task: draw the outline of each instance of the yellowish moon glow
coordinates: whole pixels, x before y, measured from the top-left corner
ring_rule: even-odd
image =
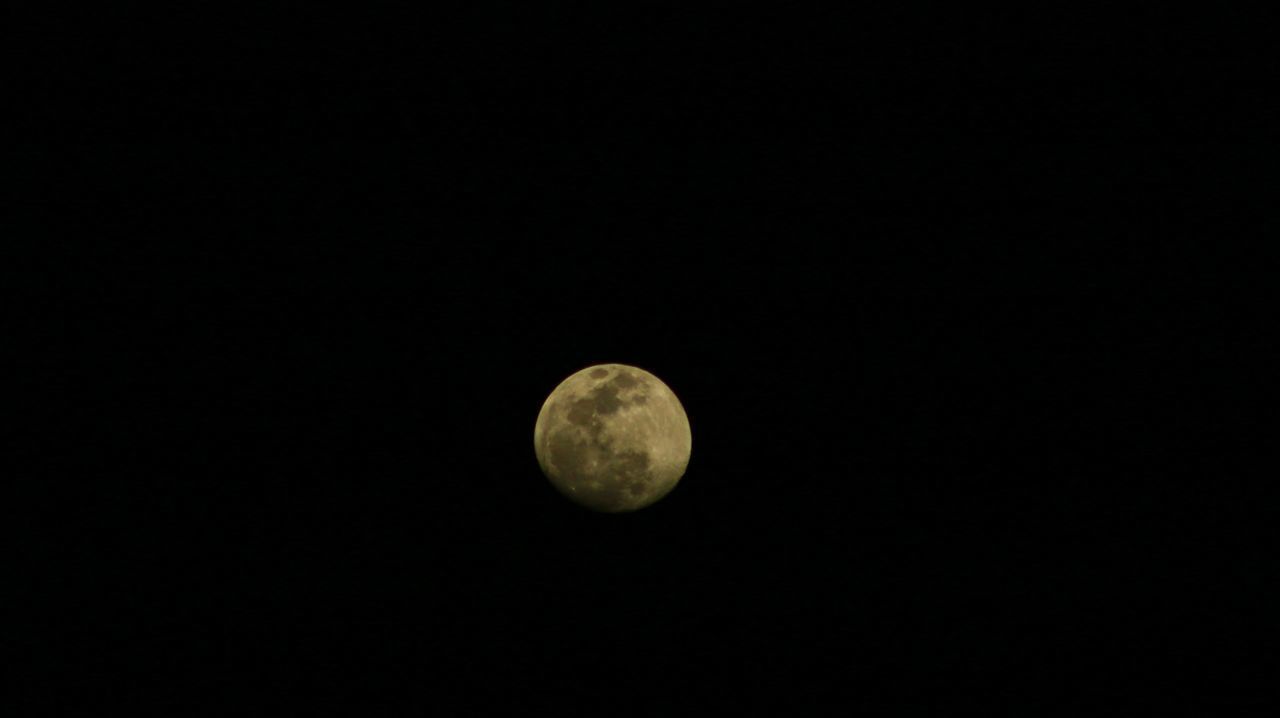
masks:
[[[611,513],[633,511],[651,505],[671,491],[686,471],[691,452],[691,430],[685,410],[675,395],[659,378],[640,368],[620,364],[602,364],[585,368],[562,381],[545,400],[534,427],[535,454],[544,474],[562,495],[589,509]]]

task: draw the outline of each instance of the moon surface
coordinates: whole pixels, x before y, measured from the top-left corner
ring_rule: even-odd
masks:
[[[537,419],[534,432],[535,453],[544,474],[562,495],[589,509],[611,513],[633,511],[651,505],[671,491],[687,469],[691,451],[691,433],[687,415],[677,397],[659,378],[640,368],[619,364],[602,364],[584,368],[561,382],[546,399]]]

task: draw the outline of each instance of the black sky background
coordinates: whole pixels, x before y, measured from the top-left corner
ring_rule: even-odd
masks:
[[[1252,162],[1260,117],[1223,82],[1253,60],[1248,48],[1179,29],[1172,18],[847,16],[571,7],[217,13],[197,3],[164,15],[50,15],[22,26],[24,141],[17,148],[39,237],[50,237],[44,259],[10,262],[25,376],[44,393],[8,431],[33,510],[18,519],[28,625],[26,683],[46,709],[74,699],[159,706],[181,716],[223,705],[469,714],[550,709],[570,714],[783,711],[1127,710],[1173,699],[1204,710],[1261,705],[1251,638],[1267,621],[1259,528],[1272,509],[1250,500],[1243,482],[1262,431],[1239,417],[1261,407],[1248,377],[1261,375],[1263,313],[1221,246],[1210,256],[1204,239],[1242,234],[1235,173],[1193,171]],[[686,478],[664,501],[636,514],[601,516],[571,506],[539,474],[530,436],[542,400],[566,375],[599,361],[635,364],[663,378],[688,409],[695,448]],[[1227,329],[1223,309],[1256,331]]]

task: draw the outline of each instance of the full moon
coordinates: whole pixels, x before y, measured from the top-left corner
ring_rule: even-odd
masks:
[[[562,495],[589,509],[611,513],[633,511],[651,505],[671,491],[687,469],[691,451],[691,431],[687,416],[677,397],[660,379],[645,370],[621,364],[603,364],[584,368],[561,382],[544,402],[534,429],[535,454],[544,474]]]

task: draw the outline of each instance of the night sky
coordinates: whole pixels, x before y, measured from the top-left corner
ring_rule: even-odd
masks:
[[[1208,160],[1245,156],[1252,121],[1215,77],[1235,72],[1248,58],[1165,29],[1165,18],[843,16],[574,6],[458,10],[219,13],[202,3],[164,16],[51,16],[29,23],[19,53],[35,71],[22,81],[30,208],[53,256],[18,267],[9,283],[25,293],[10,316],[33,337],[22,375],[43,394],[8,432],[32,498],[20,521],[26,626],[24,679],[37,703],[126,701],[187,715],[220,706],[298,715],[324,707],[415,715],[830,713],[1134,709],[1171,699],[1205,710],[1262,704],[1250,689],[1174,679],[1212,663],[1230,680],[1257,678],[1256,664],[1233,648],[1265,621],[1259,531],[1268,510],[1239,489],[1262,431],[1239,417],[1260,404],[1246,378],[1263,367],[1257,333],[1228,330],[1218,311],[1261,325],[1262,311],[1197,246],[1240,229],[1236,213],[1208,207],[1235,192],[1230,172],[1193,188],[1181,174]],[[541,402],[571,372],[608,361],[653,371],[682,399],[693,431],[693,458],[679,487],[653,507],[626,515],[591,514],[560,497],[538,470],[531,439]]]

